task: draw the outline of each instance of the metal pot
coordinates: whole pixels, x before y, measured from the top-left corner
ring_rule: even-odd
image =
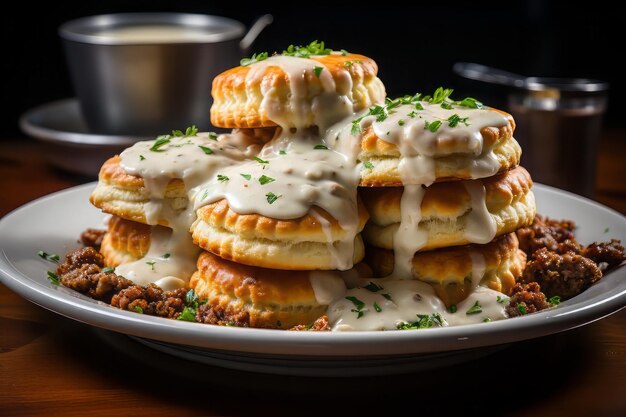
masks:
[[[212,101],[210,94],[212,79],[223,71],[238,64],[260,32],[273,21],[271,15],[265,15],[258,19],[247,33],[243,24],[231,19],[208,15],[173,13],[125,13],[93,16],[73,20],[62,25],[59,30],[64,46],[75,90],[88,126],[94,133],[134,135],[155,135],[194,124],[202,130],[210,130],[209,111]],[[152,32],[152,36],[129,36],[128,31],[138,28]],[[180,32],[170,37],[163,28]],[[119,35],[124,31],[128,33],[123,36]]]

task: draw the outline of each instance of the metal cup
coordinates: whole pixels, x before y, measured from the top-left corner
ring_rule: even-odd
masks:
[[[269,14],[261,17],[244,37],[246,27],[238,21],[209,15],[170,13],[126,13],[86,17],[64,23],[59,30],[64,46],[75,90],[88,126],[95,133],[125,135],[155,135],[195,124],[202,130],[210,129],[209,110],[212,102],[210,93],[213,78],[226,69],[237,65],[256,37],[273,20]],[[165,27],[190,31],[190,36],[179,38],[158,37],[151,40],[115,36],[116,30],[140,27]]]
[[[517,123],[515,135],[523,150],[521,163],[528,169],[535,181],[551,185],[589,197],[593,197],[595,185],[597,150],[602,128],[602,118],[606,108],[608,84],[600,81],[585,79],[570,79],[533,77],[526,80],[524,89],[513,92],[509,95],[509,108]]]

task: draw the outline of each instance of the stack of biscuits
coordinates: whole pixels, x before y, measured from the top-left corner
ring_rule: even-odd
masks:
[[[112,267],[140,261],[149,253],[156,231],[180,228],[180,217],[191,218],[185,231],[195,249],[189,254],[195,261],[195,272],[179,279],[205,301],[207,312],[200,320],[210,324],[282,329],[309,324],[325,314],[336,296],[354,285],[398,272],[394,250],[398,249],[405,210],[406,161],[403,147],[381,138],[373,125],[366,125],[350,139],[358,142],[355,162],[359,176],[353,192],[354,227],[348,229],[328,211],[314,205],[302,217],[285,219],[239,209],[227,198],[218,198],[207,204],[198,204],[203,197],[198,181],[192,185],[182,176],[169,175],[158,194],[150,190],[159,181],[127,168],[118,155],[105,162],[100,172],[99,183],[90,198],[93,205],[112,215],[101,249],[107,265]],[[441,149],[427,158],[433,170],[428,181],[414,181],[423,191],[421,198],[415,201],[420,216],[414,232],[424,241],[411,256],[409,276],[395,278],[416,279],[429,284],[448,307],[462,301],[478,283],[507,294],[525,266],[525,255],[519,250],[514,231],[533,222],[535,207],[530,176],[519,164],[521,150],[513,138],[514,121],[508,114],[497,113],[507,122],[481,128],[481,147],[464,147],[444,136],[437,144]],[[277,143],[286,132],[303,131],[323,138],[332,123],[344,121],[349,131],[357,116],[385,106],[385,88],[377,76],[377,65],[366,56],[344,53],[307,56],[313,66],[302,69],[286,60],[237,67],[220,74],[213,82],[211,120],[215,127],[233,129],[247,140],[245,145],[232,145],[232,136],[190,133],[185,140],[202,142],[203,153],[217,155],[226,146],[242,146],[234,164],[265,163],[262,150]],[[234,181],[234,175],[226,176],[228,162],[207,168],[205,181]],[[485,234],[473,229],[481,227],[476,211],[486,211],[492,230]],[[337,250],[348,248],[349,265],[337,263]],[[173,141],[160,148],[156,141],[149,150],[174,151]],[[344,109],[333,119],[324,107]],[[275,203],[282,195],[267,193],[268,204]],[[301,70],[297,93],[294,89],[294,73]],[[492,170],[478,169],[487,160]],[[294,94],[300,99],[294,108]],[[324,125],[319,124],[324,112]]]

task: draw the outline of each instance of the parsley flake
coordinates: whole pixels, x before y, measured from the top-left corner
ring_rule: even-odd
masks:
[[[140,161],[142,161],[146,159],[143,155],[139,155]]]
[[[385,293],[381,294],[383,297],[389,301],[393,301],[390,293]]]
[[[517,307],[518,311],[523,315],[526,315],[527,313],[527,309],[525,305],[521,303],[518,303],[516,307]]]
[[[457,305],[455,304],[453,304],[448,307],[448,312],[453,314],[457,312]]]
[[[229,177],[225,175],[219,174],[217,176],[217,180],[220,182],[224,182],[229,180]]]
[[[559,296],[551,296],[548,301],[552,306],[556,306],[560,304],[561,302],[561,297]]]
[[[151,148],[148,150],[155,152],[162,152],[161,148],[167,144],[171,142],[171,137],[168,135],[162,135],[158,137],[157,137]]]
[[[506,297],[497,296],[496,301],[501,304],[505,303],[509,301],[509,299],[510,298]]]
[[[366,169],[370,170],[374,169],[374,165],[369,161],[365,161],[364,163],[363,161],[363,165]]]
[[[177,320],[193,322],[196,322],[195,313],[196,315],[196,309],[192,308],[186,306],[177,318]]]
[[[371,281],[370,281],[368,285],[361,287],[371,292],[377,292],[384,289],[383,288],[383,287]]]
[[[208,134],[208,138],[211,140],[217,141],[218,136],[217,134],[213,132],[209,132]]]
[[[319,77],[324,68],[323,67],[315,66],[314,68],[314,72],[316,76],[316,77],[320,78]]]
[[[115,268],[113,267],[106,267],[101,270],[102,273],[113,273],[115,270]]]
[[[37,253],[39,257],[48,261],[58,263],[59,259],[60,261],[60,256],[56,254],[50,254],[44,251],[40,251]]]
[[[141,306],[137,305],[135,306],[134,307],[134,311],[138,313],[143,314],[143,308]]]
[[[322,144],[319,144],[314,146],[314,149],[319,150],[328,150],[328,147],[327,146]]]
[[[240,65],[245,67],[255,63],[258,62],[262,61],[268,58],[269,56],[268,52],[262,52],[257,54],[253,54],[250,58],[244,58],[240,60]]]
[[[482,307],[479,302],[478,299],[473,306],[469,308],[466,312],[466,315],[470,315],[477,314],[482,312]]]
[[[207,155],[210,155],[214,153],[212,149],[211,148],[200,145],[197,146]]]
[[[365,307],[365,303],[357,298],[358,297],[350,296],[346,296],[345,298],[353,303],[355,307],[356,308],[351,310],[351,311],[357,313],[357,319],[362,317],[364,315],[363,308]]]
[[[264,185],[275,181],[275,179],[265,175],[262,175],[258,180],[261,185]]]
[[[251,174],[246,174],[242,173],[240,174],[244,179],[249,180],[251,180],[251,176],[252,178]]]
[[[468,121],[467,123],[468,117],[462,118],[457,114],[454,114],[447,119],[448,125],[448,126],[452,128],[456,127],[459,123],[463,123],[465,126],[469,126],[469,125]]]
[[[374,310],[378,313],[379,313],[383,310],[382,309],[375,301],[373,304]]]
[[[283,196],[281,195],[277,195],[272,192],[268,192],[266,195],[267,202],[270,204],[272,204],[278,199]]]
[[[428,130],[435,134],[442,124],[442,122],[438,120],[431,122],[425,121],[424,128],[426,130]]]
[[[54,285],[58,285],[60,284],[60,280],[57,274],[51,271],[47,271],[47,279]]]
[[[254,160],[259,163],[262,164],[269,164],[269,161],[267,160],[262,159],[258,157],[254,157]]]
[[[156,262],[154,261],[146,261],[145,263],[151,266],[151,270],[154,271],[155,271],[155,267],[154,266]]]

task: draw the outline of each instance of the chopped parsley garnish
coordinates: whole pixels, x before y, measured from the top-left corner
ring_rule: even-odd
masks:
[[[551,296],[548,301],[552,306],[556,306],[560,304],[561,302],[561,297],[559,296]]]
[[[374,165],[369,161],[365,161],[364,163],[363,161],[363,166],[367,169],[371,170],[374,169]]]
[[[443,327],[444,321],[439,313],[434,313],[430,315],[424,314],[416,314],[419,320],[414,322],[406,323],[408,322],[402,322],[397,325],[397,330],[416,330],[421,329],[430,328],[434,326]]]
[[[209,192],[209,190],[207,189],[205,189],[201,197],[200,196],[200,201],[203,201],[208,196]]]
[[[171,139],[170,135],[162,135],[158,137],[157,137],[154,143],[150,149],[149,150],[151,151],[158,152],[162,151],[159,149],[164,146],[169,143],[170,143]]]
[[[425,121],[424,128],[426,130],[428,130],[434,133],[439,129],[442,124],[442,122],[438,120],[431,122]]]
[[[54,285],[58,285],[60,284],[60,280],[57,274],[51,271],[47,271],[47,279]]]
[[[324,68],[323,67],[315,66],[314,68],[314,72],[316,76],[316,77],[320,78],[319,77]]]
[[[493,321],[489,318],[484,318],[483,321],[483,322],[487,323],[485,322],[489,322]]]
[[[269,161],[267,160],[262,159],[258,157],[254,157],[254,160],[259,163],[262,164],[269,164]]]
[[[375,311],[379,313],[383,310],[382,309],[375,301],[373,304],[373,306]]]
[[[115,270],[115,268],[113,267],[106,267],[101,270],[102,273],[113,273]]]
[[[142,161],[146,159],[143,155],[139,155],[140,161]]]
[[[403,126],[405,123],[406,122],[402,119],[399,119],[397,123],[398,123],[399,126]]]
[[[347,50],[343,49],[341,49],[340,52],[341,55],[344,56],[348,55],[349,52]]]
[[[325,43],[323,41],[319,42],[315,40],[305,46],[298,46],[290,45],[287,49],[282,52],[282,55],[287,56],[291,56],[303,58],[308,58],[312,56],[321,55],[329,55],[333,50],[325,47]]]
[[[154,266],[156,262],[154,261],[146,261],[146,265],[147,264],[151,266],[151,270],[154,271],[155,271],[155,267]]]
[[[423,106],[420,102],[416,102],[415,105],[415,109],[418,110],[424,110]]]
[[[357,313],[357,319],[362,317],[364,315],[363,308],[365,307],[365,303],[357,298],[353,296],[346,296],[345,298],[353,303],[355,307],[356,308],[351,310],[351,311]]]
[[[269,56],[268,52],[262,52],[257,54],[253,54],[250,58],[244,58],[240,60],[240,65],[245,67],[246,66],[262,61],[268,58]]]
[[[60,261],[60,256],[56,254],[50,254],[44,251],[40,251],[37,253],[39,257],[48,261],[58,263],[59,259]]]
[[[608,233],[610,231],[609,227],[607,227],[604,229],[604,233]]]
[[[444,102],[451,95],[454,90],[452,89],[445,89],[442,87],[438,87],[440,88],[437,88],[432,97],[430,100],[424,99],[424,101],[428,101],[432,104],[439,104]]]
[[[224,182],[229,180],[229,177],[225,175],[219,174],[217,176],[217,180],[220,182]]]
[[[187,306],[197,308],[199,304],[199,298],[195,292],[194,289],[191,289],[186,293],[185,298],[185,302]]]
[[[137,305],[135,306],[134,307],[134,311],[138,313],[143,314],[143,308],[141,306]]]
[[[281,195],[277,195],[272,192],[268,192],[266,195],[267,202],[270,204],[272,204],[278,199],[283,196]]]
[[[478,299],[473,306],[469,308],[466,312],[466,315],[470,315],[477,314],[482,312],[482,307],[479,302]]]
[[[390,293],[385,293],[381,294],[383,297],[389,301],[393,301]]]
[[[355,64],[359,63],[359,64],[363,62],[360,60],[352,60],[350,61],[346,61],[344,64],[345,67],[350,68]]]
[[[525,305],[524,304],[518,303],[516,307],[517,307],[518,311],[523,315],[526,315],[527,313],[527,309]]]
[[[475,99],[470,97],[467,97],[462,100],[458,101],[455,101],[454,104],[464,107],[476,109],[481,109],[485,106],[481,102]]]
[[[328,150],[328,147],[327,146],[322,144],[319,144],[314,146],[314,149],[319,150]]]
[[[162,258],[164,259],[168,259],[172,256],[171,255],[170,253],[166,253],[162,255]]]
[[[505,303],[509,301],[509,299],[510,298],[506,297],[497,296],[497,297],[496,301],[501,304]]]
[[[371,281],[370,281],[368,285],[362,287],[372,292],[377,292],[384,289],[383,288],[383,287]]]
[[[244,179],[248,180],[251,180],[251,174],[247,174],[242,173],[240,174]]]
[[[197,310],[200,305],[206,303],[206,301],[201,301],[193,289],[190,289],[185,296],[185,306],[182,312],[177,318],[177,320],[195,322]]]
[[[457,312],[457,305],[455,304],[453,304],[449,306],[448,311],[449,313],[453,313],[452,314]]]
[[[468,118],[469,117],[461,118],[458,114],[454,114],[447,119],[448,122],[448,126],[452,128],[456,127],[459,123],[463,123],[466,127],[470,124],[467,122]]]
[[[280,149],[279,152],[280,155],[285,155],[287,154],[286,150],[282,149]]]
[[[443,101],[440,106],[444,109],[448,110],[452,110],[453,108],[451,104],[447,102]]]
[[[184,307],[183,311],[181,313],[177,318],[177,320],[193,322],[196,322],[195,313],[196,315],[196,309],[188,307]]]
[[[262,175],[258,180],[261,185],[264,185],[275,181],[275,179],[265,175]]]
[[[214,153],[212,149],[201,145],[198,145],[198,146],[206,155],[210,155]]]
[[[209,132],[208,134],[208,138],[211,140],[217,141],[218,136],[217,134],[213,132]]]
[[[194,125],[190,126],[192,127],[187,127],[185,131],[177,130],[173,130],[171,135],[162,135],[158,136],[149,151],[159,152],[163,151],[160,148],[170,143],[171,139],[176,137],[180,137],[182,138],[192,136],[196,136],[198,132],[198,128]]]

